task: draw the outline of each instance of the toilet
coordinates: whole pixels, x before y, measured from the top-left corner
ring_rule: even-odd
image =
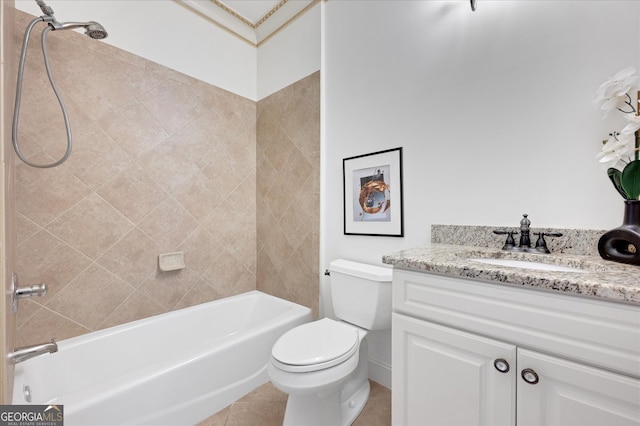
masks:
[[[337,320],[325,318],[298,326],[283,334],[274,344],[270,361],[267,368],[270,379],[275,387],[288,394],[283,426],[350,426],[365,406],[369,395],[367,335],[369,331],[391,328],[391,291],[392,269],[341,259],[331,261],[329,266],[331,298]]]

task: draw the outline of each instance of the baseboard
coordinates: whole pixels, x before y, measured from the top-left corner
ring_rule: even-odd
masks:
[[[369,378],[374,381],[384,386],[389,389],[391,389],[391,365],[369,358]]]

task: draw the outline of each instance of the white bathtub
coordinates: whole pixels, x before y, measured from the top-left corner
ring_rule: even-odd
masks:
[[[257,291],[251,292],[148,318],[58,342],[59,352],[40,356],[16,365],[13,404],[26,404],[24,389],[28,385],[32,404],[64,404],[64,425],[157,425],[191,425],[203,420],[267,381],[266,367],[272,346],[279,336],[289,329],[312,319],[310,309]]]

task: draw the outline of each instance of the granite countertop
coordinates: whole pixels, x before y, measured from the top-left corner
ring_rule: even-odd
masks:
[[[425,272],[430,272],[485,281],[553,291],[566,294],[596,298],[612,301],[640,305],[640,266],[627,265],[603,260],[598,256],[567,253],[535,254],[503,251],[499,248],[451,244],[433,243],[429,246],[404,250],[383,256],[383,263],[406,269]],[[520,260],[578,268],[586,272],[561,272],[509,267],[480,263],[469,259],[494,258]]]

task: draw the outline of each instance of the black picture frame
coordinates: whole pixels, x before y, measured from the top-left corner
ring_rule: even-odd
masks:
[[[351,157],[343,158],[344,235],[355,235],[404,237],[402,147],[390,149]]]

